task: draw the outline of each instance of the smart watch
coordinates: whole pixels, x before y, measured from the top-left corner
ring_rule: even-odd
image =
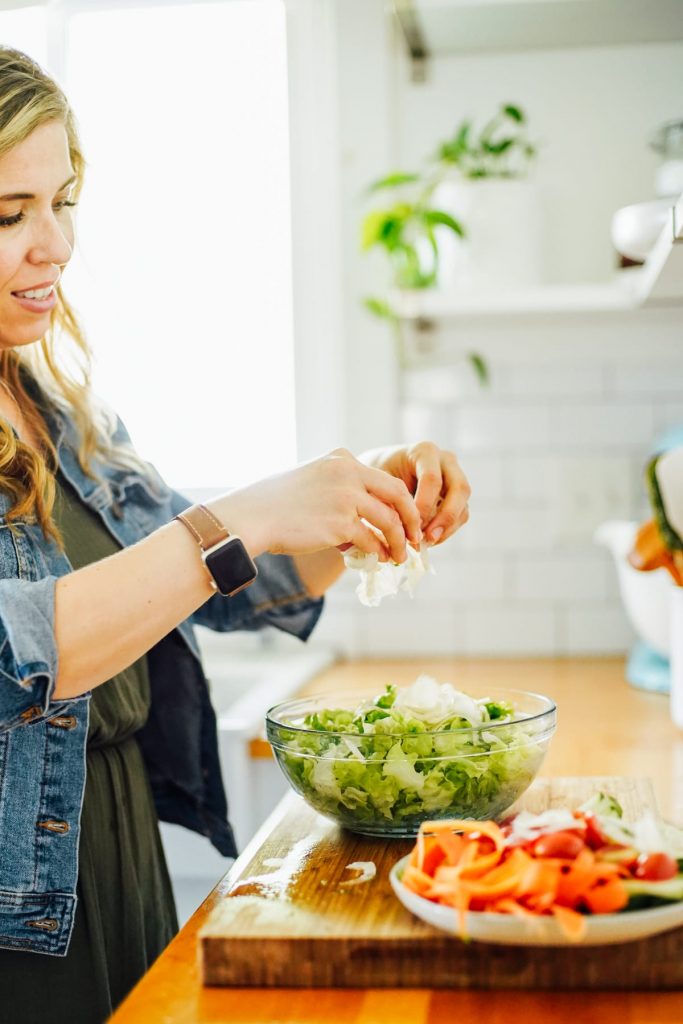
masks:
[[[247,551],[241,539],[236,535],[231,535],[226,528],[211,511],[201,504],[196,504],[176,516],[191,533],[201,548],[201,556],[209,574],[211,584],[215,590],[225,596],[233,596],[251,584],[258,575],[257,567]]]

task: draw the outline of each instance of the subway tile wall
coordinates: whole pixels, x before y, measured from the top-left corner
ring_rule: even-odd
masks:
[[[362,608],[354,593],[355,581],[349,572],[328,597],[327,612],[316,632],[316,643],[327,643],[344,655],[605,655],[627,651],[634,638],[622,608],[612,557],[592,540],[597,525],[608,519],[643,519],[649,512],[641,474],[653,442],[668,428],[683,424],[683,310],[674,308],[627,314],[515,318],[515,322],[470,320],[432,326],[428,334],[409,333],[407,348],[417,354],[410,369],[403,370],[396,412],[403,441],[429,437],[456,450],[472,484],[471,522],[432,557],[437,574],[423,580],[414,598],[402,594],[374,609]],[[461,353],[477,350],[488,360],[491,386],[481,389]]]

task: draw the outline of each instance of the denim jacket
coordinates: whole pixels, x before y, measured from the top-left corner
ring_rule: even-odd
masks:
[[[73,570],[68,560],[35,524],[19,523],[12,531],[6,523],[9,497],[0,493],[0,947],[66,956],[74,919],[78,870],[79,827],[86,772],[86,747],[90,694],[63,701],[51,699],[59,664],[54,632],[55,580]],[[306,639],[317,620],[323,602],[308,597],[290,558],[265,554],[258,559],[259,575],[254,584],[231,599],[215,594],[191,618],[183,622],[148,653],[151,694],[151,715],[138,737],[148,770],[159,817],[204,833],[225,856],[236,853],[220,774],[215,720],[192,626],[198,623],[219,631],[252,630],[269,624]],[[62,413],[45,414],[57,449],[62,473],[122,547],[139,541],[189,505],[189,501],[166,487],[150,468],[150,474],[100,465],[95,467],[101,480],[91,480],[78,466],[75,429]],[[125,430],[119,422],[116,440],[127,441]]]

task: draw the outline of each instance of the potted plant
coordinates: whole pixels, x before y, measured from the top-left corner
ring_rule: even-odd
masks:
[[[451,137],[441,142],[421,173],[396,171],[370,184],[367,195],[388,197],[383,204],[370,210],[362,220],[362,251],[380,248],[388,258],[393,289],[456,288],[476,287],[483,284],[518,283],[538,261],[538,249],[534,237],[531,195],[524,181],[537,150],[526,134],[526,117],[519,105],[504,104],[478,133],[470,119],[460,123]],[[400,363],[405,363],[405,350],[400,321],[389,300],[374,296],[364,299],[367,308],[393,325]],[[467,355],[482,384],[488,380],[487,365],[478,353]],[[473,188],[486,182],[485,190]]]
[[[518,105],[502,104],[496,114],[478,131],[470,119],[460,123],[452,136],[439,144],[435,157],[438,183],[434,191],[434,199],[443,209],[464,222],[468,230],[468,245],[442,234],[436,239],[440,249],[438,285],[446,289],[480,289],[536,284],[541,278],[538,215],[535,192],[528,175],[538,150],[528,139],[526,114]]]
[[[390,194],[391,198],[383,205],[370,211],[363,220],[361,244],[363,252],[378,247],[386,254],[391,270],[391,285],[398,289],[422,289],[434,286],[438,279],[440,247],[437,241],[437,231],[447,232],[458,238],[464,238],[465,232],[461,222],[447,211],[438,208],[433,201],[433,195],[441,177],[431,169],[427,174],[396,172],[386,176],[371,184],[368,190],[369,195]],[[406,365],[405,346],[399,318],[388,299],[369,296],[363,302],[370,312],[388,321],[393,328],[399,364]],[[481,383],[487,381],[487,367],[480,355],[468,352],[468,357]]]
[[[362,247],[364,251],[378,245],[386,252],[391,266],[394,286],[403,289],[416,289],[429,287],[436,283],[439,253],[434,230],[440,225],[458,237],[464,237],[464,230],[460,222],[448,212],[435,208],[431,198],[438,182],[417,174],[397,172],[372,183],[368,190],[370,195],[390,191],[397,194],[390,204],[367,214],[362,224]]]

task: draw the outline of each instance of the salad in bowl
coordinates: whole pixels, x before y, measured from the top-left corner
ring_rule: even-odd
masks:
[[[403,837],[414,836],[425,819],[462,818],[485,819],[498,817],[514,803],[536,777],[556,726],[556,707],[550,698],[522,691],[497,689],[481,696],[469,695],[427,676],[420,676],[411,686],[401,690],[390,684],[381,695],[359,700],[356,694],[338,696],[324,695],[287,701],[269,710],[266,719],[267,735],[278,764],[291,785],[313,808],[351,830],[365,835]]]

